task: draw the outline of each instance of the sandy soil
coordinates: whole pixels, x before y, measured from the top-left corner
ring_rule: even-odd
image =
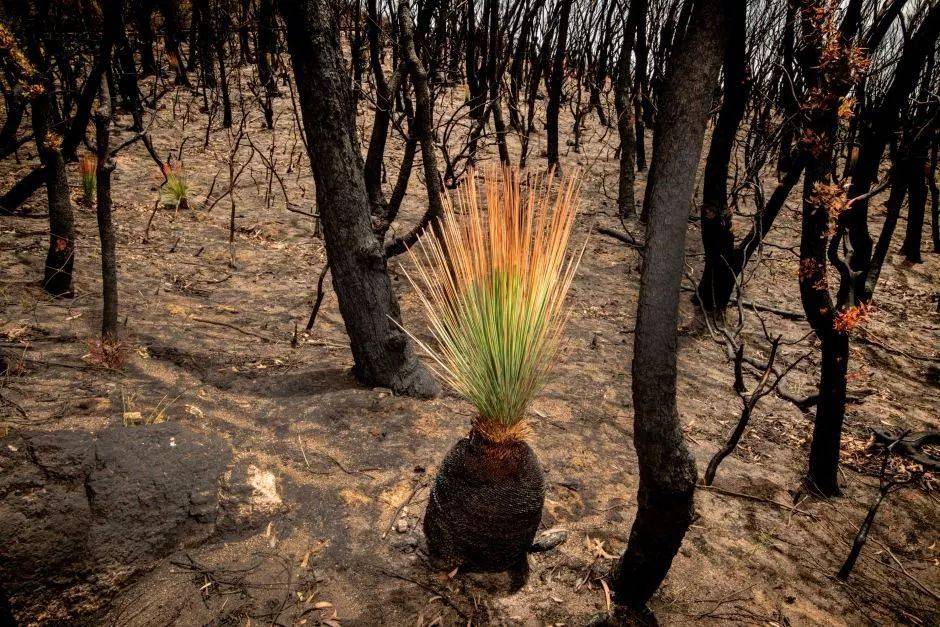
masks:
[[[193,208],[185,211],[156,210],[147,240],[144,236],[162,177],[139,142],[120,154],[113,183],[119,246],[121,317],[130,353],[122,372],[105,370],[87,357],[100,320],[99,256],[94,211],[77,205],[76,298],[51,302],[37,286],[45,251],[46,223],[33,217],[0,221],[0,345],[12,367],[1,383],[0,429],[99,429],[131,412],[222,434],[241,457],[274,474],[281,507],[269,526],[217,538],[170,557],[108,603],[96,621],[121,625],[300,623],[334,619],[344,624],[581,624],[607,604],[602,579],[624,547],[635,510],[637,469],[633,446],[629,365],[639,274],[638,252],[605,235],[593,233],[571,296],[574,310],[565,351],[552,381],[531,409],[531,442],[545,467],[548,487],[542,527],[568,529],[568,542],[552,552],[532,557],[530,582],[520,591],[507,596],[498,578],[429,572],[420,554],[420,523],[431,477],[446,451],[468,428],[472,408],[449,394],[427,403],[360,386],[349,374],[351,359],[335,298],[330,290],[312,333],[303,333],[325,254],[309,217],[286,210],[285,197],[303,212],[312,210],[313,184],[286,90],[278,105],[277,133],[262,129],[260,110],[248,99],[248,136],[283,179],[269,181],[261,158],[255,154],[230,197],[203,203],[216,176],[213,200],[227,189],[231,134],[213,127],[204,148],[206,117],[182,91],[163,97],[151,131],[159,153],[182,150]],[[871,426],[887,425],[919,430],[940,428],[940,318],[936,304],[940,256],[925,253],[925,264],[909,266],[892,254],[864,333],[872,342],[853,341],[844,458],[845,497],[828,501],[804,498],[791,507],[804,468],[812,417],[776,395],[763,399],[737,452],[723,463],[713,490],[698,491],[696,520],[653,607],[663,623],[822,624],[935,624],[940,618],[939,503],[930,481],[894,494],[885,505],[855,572],[846,584],[834,578],[877,487],[877,459],[865,450]],[[682,298],[679,398],[686,437],[702,471],[740,414],[730,365],[687,298]],[[563,167],[583,167],[585,191],[579,238],[593,225],[616,228],[616,135],[588,115],[581,155],[564,145]],[[768,239],[761,263],[747,284],[747,296],[764,305],[800,311],[796,279],[798,208],[794,195]],[[389,264],[409,328],[423,334],[424,317],[400,270],[404,257]],[[801,397],[813,392],[818,355],[814,353],[784,380],[789,393]],[[424,207],[418,164],[397,230],[407,230]],[[746,312],[748,353],[760,360],[769,348],[754,312]],[[764,313],[771,331],[796,340],[808,331],[806,322]],[[32,145],[21,150],[22,164],[0,163],[0,176],[11,181],[35,162]],[[687,240],[689,271],[700,271],[701,249],[696,224],[690,222]],[[811,347],[807,344],[782,348],[781,363],[789,363]],[[543,167],[544,134],[534,137],[532,164]],[[233,265],[228,238],[232,198],[237,218]],[[243,164],[252,150],[244,139],[235,161]],[[390,169],[400,160],[397,140],[389,149]],[[44,214],[44,195],[36,194],[29,206]],[[76,200],[80,194],[77,169],[69,168]],[[131,136],[125,115],[117,141]],[[639,223],[627,222],[634,235],[643,234]],[[646,181],[638,175],[638,198]]]

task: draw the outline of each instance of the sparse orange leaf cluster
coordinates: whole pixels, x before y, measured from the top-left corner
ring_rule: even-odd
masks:
[[[867,302],[863,302],[858,305],[844,308],[836,314],[833,323],[834,330],[840,333],[847,333],[856,328],[866,320],[870,312],[871,307]]]
[[[814,187],[811,198],[811,202],[819,209],[826,211],[829,217],[829,234],[832,235],[835,231],[842,214],[849,208],[849,201],[846,190],[840,185],[835,183],[828,183],[818,182]]]

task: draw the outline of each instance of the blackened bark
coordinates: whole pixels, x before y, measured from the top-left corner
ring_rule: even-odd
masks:
[[[781,97],[781,109],[783,116],[783,126],[781,132],[778,162],[778,178],[792,168],[792,157],[791,153],[796,127],[795,117],[798,110],[798,104],[796,99],[795,68],[795,39],[796,5],[794,1],[788,0],[787,4],[781,53],[782,72],[779,92]]]
[[[931,150],[931,155],[927,178],[930,191],[931,207],[931,232],[933,251],[935,253],[940,253],[940,188],[936,180],[938,168],[938,153],[940,153],[940,133],[935,133],[934,139]]]
[[[840,494],[838,479],[839,453],[841,442],[841,434],[845,411],[846,393],[846,381],[849,353],[849,339],[845,333],[834,332],[821,336],[821,368],[817,409],[815,420],[808,467],[808,480],[811,486],[824,495],[832,496]]]
[[[259,0],[258,7],[258,25],[255,56],[257,64],[259,80],[263,90],[263,109],[267,128],[273,128],[273,99],[279,94],[274,74],[274,66],[277,56],[277,39],[273,0]]]
[[[75,235],[74,221],[66,169],[62,151],[48,140],[48,125],[50,96],[44,92],[32,98],[32,124],[38,152],[46,173],[46,177],[50,230],[49,244],[44,269],[43,288],[54,297],[71,297],[73,293],[73,283],[72,272],[74,257]]]
[[[734,260],[733,210],[728,204],[728,172],[735,145],[737,131],[744,116],[749,95],[746,52],[746,9],[744,3],[732,3],[728,9],[730,35],[724,61],[724,98],[712,136],[702,182],[701,234],[705,256],[704,270],[697,290],[700,305],[709,312],[728,303],[723,297],[735,283]]]
[[[152,17],[154,10],[154,0],[133,0],[134,14],[138,40],[137,45],[141,60],[142,76],[146,77],[155,74],[157,70],[156,60],[154,54],[154,33],[152,23]]]
[[[109,112],[98,112],[95,116],[97,165],[96,170],[96,214],[101,248],[102,294],[103,299],[101,336],[103,340],[116,340],[118,333],[118,302],[116,256],[116,238],[113,226],[111,194],[111,174],[116,166],[108,153],[109,149],[111,117]]]
[[[635,145],[636,154],[635,161],[637,170],[643,172],[647,167],[647,162],[645,140],[645,131],[647,124],[652,118],[652,108],[649,104],[649,84],[647,70],[649,55],[649,49],[647,39],[647,18],[649,5],[648,0],[632,0],[630,10],[636,12],[636,18],[631,17],[635,25],[635,50],[636,64],[634,70],[634,90],[633,99],[634,103]]]
[[[222,128],[230,128],[232,125],[232,108],[225,64],[226,56],[224,41],[224,36],[218,36],[215,41],[215,50],[219,68],[219,84],[222,97],[223,115]]]
[[[940,4],[933,6],[903,49],[903,55],[897,65],[891,83],[876,107],[863,108],[858,122],[860,141],[848,194],[851,199],[865,195],[876,182],[885,147],[895,136],[901,117],[901,112],[907,110],[909,100],[916,87],[917,79],[922,73],[926,76],[930,75],[932,59],[927,50],[933,50],[940,28]],[[873,241],[869,229],[869,199],[862,199],[854,204],[846,220],[849,227],[849,236],[853,250],[851,266],[856,275],[856,292],[862,293],[868,274],[872,272]],[[905,162],[910,156],[912,140],[908,132],[904,140],[908,145],[897,158],[899,163]],[[930,139],[921,137],[926,143],[918,143],[917,154],[926,150]],[[910,177],[900,172],[900,180],[908,182]],[[922,92],[919,101],[927,103],[926,93]],[[905,173],[911,168],[904,166]]]
[[[386,78],[381,62],[381,48],[379,19],[376,0],[367,0],[367,10],[366,33],[369,45],[370,64],[375,84],[376,100],[376,108],[367,152],[364,165],[364,178],[376,230],[383,235],[388,227],[386,216],[388,204],[382,189],[382,172],[385,152],[390,126],[395,94],[398,90],[402,75],[402,68],[397,68],[393,74],[391,86]]]
[[[338,28],[327,0],[282,0],[279,4],[287,25],[287,41],[297,86],[326,247],[340,308],[349,336],[357,377],[367,384],[385,386],[398,393],[419,396],[432,396],[440,387],[416,358],[406,335],[395,323],[399,318],[399,307],[388,276],[384,251],[373,233],[358,144],[355,133],[349,77],[340,49]]]
[[[443,210],[442,187],[433,140],[433,108],[428,81],[428,74],[415,50],[413,28],[407,0],[402,0],[399,4],[398,10],[401,39],[401,51],[415,90],[415,133],[420,143],[428,198],[428,208],[416,227],[409,233],[386,246],[385,253],[389,257],[402,253],[408,247],[412,246],[429,225],[436,229]]]
[[[23,115],[23,108],[16,95],[12,89],[4,89],[3,97],[4,95],[6,119],[0,132],[0,159],[4,158],[15,151],[19,145],[17,138],[17,133],[22,122]]]
[[[142,107],[138,85],[138,74],[132,47],[126,33],[126,27],[123,17],[123,11],[120,11],[121,22],[118,28],[118,36],[115,48],[115,67],[117,75],[117,84],[124,108],[131,113],[133,120],[131,130],[138,132],[143,130]]]
[[[630,88],[632,78],[630,70],[630,58],[633,45],[633,37],[636,30],[636,13],[632,10],[625,24],[625,29],[618,62],[615,90],[615,107],[617,114],[617,126],[620,143],[618,190],[618,214],[622,219],[636,214],[636,204],[634,184],[635,180],[636,151],[634,109],[631,99]]]
[[[633,362],[634,436],[640,471],[637,514],[626,550],[617,566],[612,585],[617,603],[635,609],[643,609],[665,577],[692,520],[694,491],[697,474],[694,459],[684,444],[676,400],[678,311],[688,216],[710,103],[728,33],[725,3],[721,0],[705,0],[696,3],[690,29],[676,52],[665,81],[657,127],[658,136],[653,155],[653,174],[650,179],[649,220],[637,315]]]
[[[191,87],[186,68],[180,49],[181,37],[180,37],[182,14],[179,0],[159,0],[159,10],[163,18],[165,50],[171,65],[175,73],[175,84]]]
[[[559,141],[558,120],[560,111],[562,90],[564,79],[565,58],[566,54],[568,31],[573,0],[561,0],[561,7],[555,53],[551,70],[551,78],[548,86],[549,92],[546,112],[547,132],[547,149],[548,167],[557,169],[559,165]]]
[[[870,300],[878,283],[883,266],[889,253],[890,245],[901,211],[907,191],[907,179],[905,175],[905,168],[896,164],[891,170],[891,190],[888,198],[885,203],[886,213],[880,236],[874,248],[864,279],[864,285],[861,292],[866,300]],[[904,156],[900,154],[898,161],[902,160]]]
[[[826,497],[840,494],[838,483],[839,443],[845,408],[846,364],[848,356],[848,340],[845,329],[836,329],[837,309],[829,290],[830,207],[817,194],[817,188],[832,184],[835,135],[838,123],[838,107],[849,86],[845,76],[826,73],[821,63],[826,36],[819,17],[824,10],[823,0],[800,0],[801,39],[798,58],[807,83],[806,89],[813,107],[806,107],[801,156],[807,162],[803,179],[799,282],[801,301],[808,320],[822,344],[822,359],[818,403],[806,483]],[[849,307],[856,303],[838,303]]]
[[[500,4],[498,0],[488,0],[490,6],[489,10],[488,43],[486,68],[488,92],[488,104],[491,110],[500,161],[504,165],[509,165],[509,153],[506,139],[507,131],[503,117],[500,102],[501,75],[505,66],[498,57],[501,53],[499,42],[499,23],[500,15],[499,8]]]
[[[926,172],[928,155],[926,154],[927,146],[922,145],[924,142],[914,141],[914,153],[908,161],[908,217],[905,238],[901,247],[901,252],[909,263],[922,263],[923,259],[921,254],[922,236],[925,219],[925,213],[927,198],[927,187]]]
[[[250,48],[250,33],[251,17],[250,12],[251,6],[251,0],[241,0],[237,31],[239,40],[239,66],[244,65],[253,60]]]

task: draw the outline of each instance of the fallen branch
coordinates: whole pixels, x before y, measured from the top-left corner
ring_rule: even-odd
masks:
[[[606,227],[598,227],[597,231],[602,234],[612,237],[633,248],[639,249],[643,249],[643,244],[634,239],[633,237],[625,233]]]
[[[226,327],[234,330],[247,336],[254,337],[270,342],[275,342],[278,341],[265,335],[243,329],[235,325],[229,323],[218,321],[197,317],[192,317],[193,321],[207,324]]]
[[[724,489],[713,486],[708,486],[701,484],[697,484],[696,489],[710,491],[723,495],[740,498],[751,501],[765,503],[790,512],[793,514],[802,514],[816,521],[817,516],[808,512],[801,510],[796,507],[770,499],[765,498],[754,495]]]

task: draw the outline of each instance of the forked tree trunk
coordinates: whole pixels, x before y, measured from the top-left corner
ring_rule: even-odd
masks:
[[[662,108],[658,115],[649,197],[649,220],[637,315],[633,365],[634,439],[639,465],[638,509],[626,551],[618,563],[612,583],[617,604],[641,612],[666,576],[692,519],[694,490],[697,474],[695,463],[683,440],[676,399],[678,310],[688,216],[713,88],[717,79],[728,31],[725,3],[721,0],[703,0],[696,3],[689,30],[677,50],[663,87]]]
[[[724,95],[717,122],[713,131],[702,182],[701,233],[705,257],[705,264],[697,292],[701,306],[709,312],[728,303],[724,296],[735,283],[734,261],[733,208],[728,205],[728,173],[735,146],[737,130],[744,116],[748,99],[746,44],[746,8],[743,2],[729,4],[728,15],[731,34],[724,59]]]
[[[315,181],[317,205],[322,221],[325,243],[339,305],[349,337],[357,377],[366,384],[388,387],[398,393],[426,397],[437,393],[439,386],[415,357],[406,334],[396,325],[400,312],[387,272],[384,250],[373,233],[358,143],[355,133],[349,74],[340,50],[339,30],[328,0],[284,0],[278,4],[287,24],[287,41],[298,89],[299,102],[308,143],[310,161]]]

